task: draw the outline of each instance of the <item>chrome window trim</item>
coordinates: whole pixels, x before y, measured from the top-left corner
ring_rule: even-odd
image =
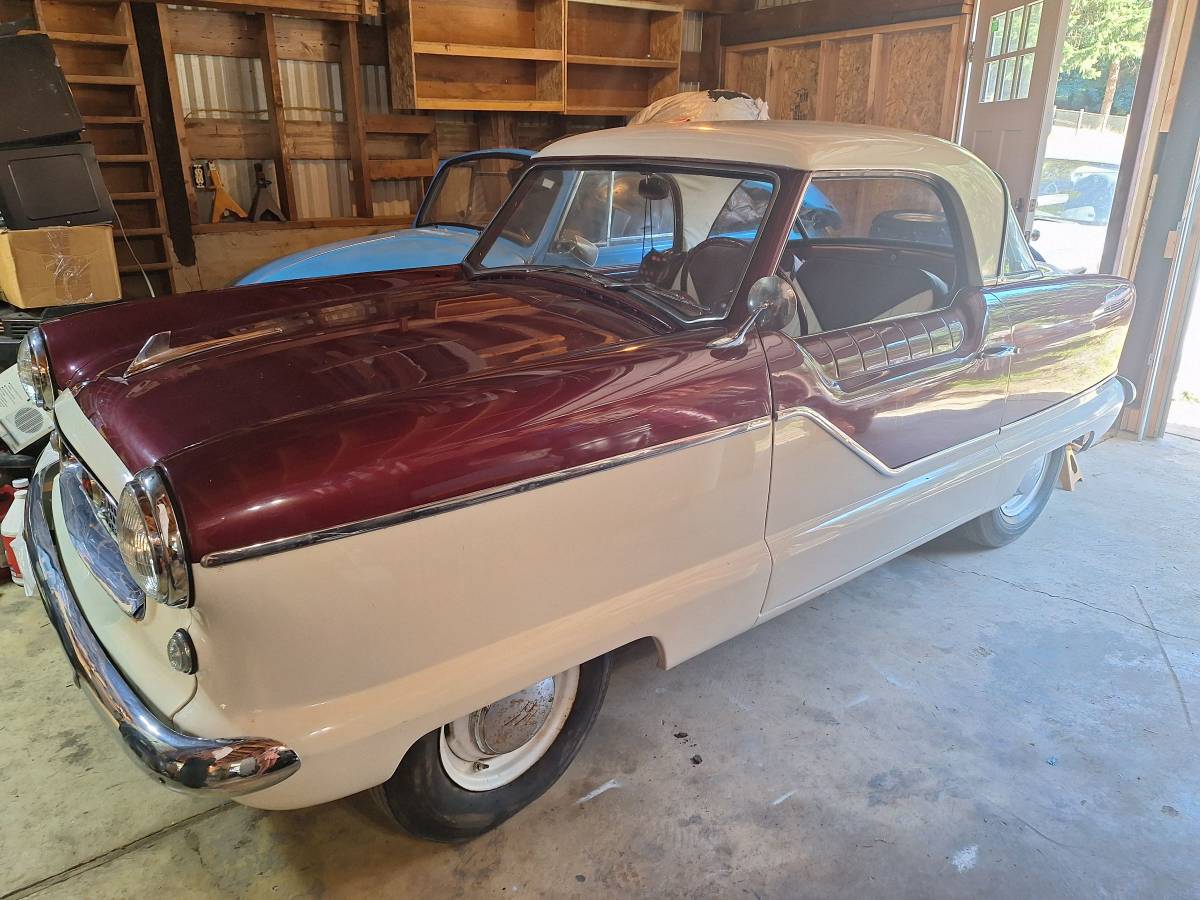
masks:
[[[762,416],[748,421],[546,474],[397,512],[345,524],[232,549],[210,552],[199,561],[204,568],[211,568],[286,551],[326,543],[425,518],[466,508],[485,502],[545,487],[582,476],[653,458],[665,454],[698,446],[771,426],[773,422],[772,416]]]

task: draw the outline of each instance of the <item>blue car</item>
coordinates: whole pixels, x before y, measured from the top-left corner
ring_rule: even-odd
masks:
[[[317,277],[451,264],[460,262],[511,190],[532,151],[520,149],[496,149],[471,152],[447,159],[437,170],[411,228],[313,247],[265,264],[236,282],[239,286]]]

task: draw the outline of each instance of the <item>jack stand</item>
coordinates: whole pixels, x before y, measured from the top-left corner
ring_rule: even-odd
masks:
[[[270,188],[272,182],[265,177],[262,163],[255,163],[256,190],[251,211],[251,217],[253,221],[258,222],[268,217],[279,222],[287,221],[280,207],[278,198]]]
[[[214,192],[212,213],[210,219],[212,224],[219,224],[226,213],[239,219],[246,220],[248,216],[244,209],[240,206],[224,186],[216,165],[209,164],[209,174]]]
[[[1071,442],[1067,447],[1059,477],[1059,486],[1065,491],[1073,491],[1077,483],[1084,480],[1079,467],[1077,456],[1079,445]]]

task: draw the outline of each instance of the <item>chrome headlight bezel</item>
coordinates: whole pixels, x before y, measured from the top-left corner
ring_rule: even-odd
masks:
[[[172,608],[190,607],[192,600],[190,574],[183,535],[164,478],[159,470],[152,466],[138,472],[124,487],[118,504],[116,538],[122,558],[131,576],[148,598]],[[135,549],[135,539],[144,535],[146,568],[142,571],[137,564],[138,555]]]
[[[43,333],[40,328],[34,326],[21,340],[18,346],[17,357],[18,378],[29,400],[41,409],[48,410],[52,408],[57,393],[50,367]]]

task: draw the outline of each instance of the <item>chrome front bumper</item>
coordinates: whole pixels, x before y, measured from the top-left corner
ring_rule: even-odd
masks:
[[[171,788],[184,792],[203,791],[233,796],[263,789],[285,780],[299,769],[300,761],[294,750],[265,738],[204,739],[178,732],[157,716],[138,695],[106,653],[86,619],[66,577],[51,526],[52,481],[60,466],[56,462],[34,473],[27,498],[25,528],[32,572],[49,618],[57,632],[80,685],[85,688],[106,720],[114,727],[121,743],[152,777]]]

